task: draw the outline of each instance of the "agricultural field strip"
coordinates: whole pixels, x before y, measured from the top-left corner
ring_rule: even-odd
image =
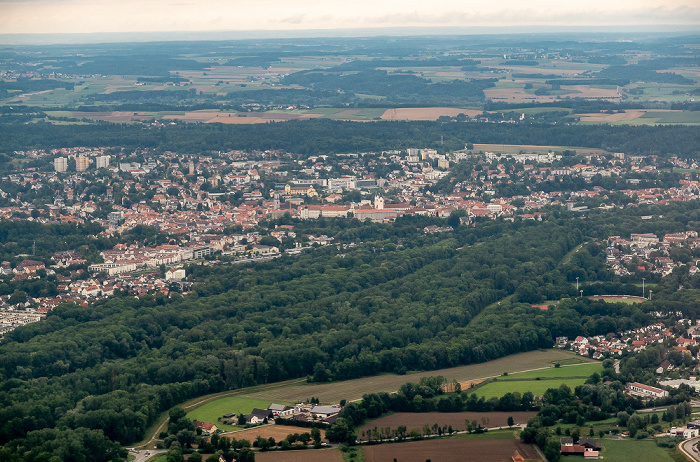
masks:
[[[403,382],[417,381],[422,377],[445,375],[449,380],[454,379],[459,381],[478,380],[473,377],[469,378],[469,372],[475,369],[479,371],[491,369],[503,371],[521,364],[544,364],[575,359],[587,363],[594,363],[592,359],[576,356],[571,352],[555,349],[537,350],[508,356],[487,362],[433,371],[421,372],[402,376],[394,375],[383,375],[327,384],[307,384],[306,379],[297,379],[217,393],[185,402],[182,407],[188,412],[211,401],[230,396],[240,396],[248,398],[265,399],[290,402],[316,396],[328,402],[341,400],[345,393],[336,390],[345,384],[344,389],[349,389],[351,394],[355,392],[353,388],[357,388],[357,397],[353,397],[347,401],[356,401],[374,385],[375,392],[396,390]],[[158,435],[167,425],[168,419],[167,412],[162,414],[160,425],[153,425],[149,431],[151,437],[134,446],[139,447],[152,446]],[[516,371],[512,373],[526,372],[553,368],[551,366],[545,366]],[[484,379],[497,377],[501,374],[484,377]],[[282,389],[280,394],[270,393]],[[359,386],[348,388],[347,384]],[[566,368],[571,365],[561,365]]]

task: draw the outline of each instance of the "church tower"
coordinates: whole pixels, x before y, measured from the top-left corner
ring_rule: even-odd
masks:
[[[379,194],[378,193],[375,197],[374,203],[375,209],[380,210],[384,209],[384,198]]]

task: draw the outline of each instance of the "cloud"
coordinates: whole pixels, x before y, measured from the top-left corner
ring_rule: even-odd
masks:
[[[486,27],[535,26],[664,25],[700,25],[700,8],[687,0],[668,0],[660,6],[658,0],[588,0],[585,4],[552,0],[502,0],[498,2],[439,0],[354,0],[350,2],[338,2],[325,0],[257,0],[255,4],[247,0],[135,0],[0,0],[0,33],[42,33],[180,31],[224,31],[334,29],[393,27]]]

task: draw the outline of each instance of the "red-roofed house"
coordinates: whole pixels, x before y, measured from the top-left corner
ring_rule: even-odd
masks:
[[[200,428],[202,429],[202,433],[206,435],[210,435],[218,431],[218,428],[214,424],[206,422],[196,420],[192,422],[196,428]]]

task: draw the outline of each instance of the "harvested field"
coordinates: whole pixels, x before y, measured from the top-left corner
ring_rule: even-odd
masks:
[[[386,444],[364,447],[364,462],[386,462],[395,459],[401,462],[423,462],[429,459],[435,462],[480,462],[484,461],[497,462],[511,462],[513,454],[517,450],[526,459],[540,460],[532,448],[516,439],[503,440],[475,439],[441,439],[392,444]]]
[[[618,113],[608,114],[603,112],[599,113],[581,114],[580,119],[581,121],[600,122],[607,122],[628,121],[636,119],[644,115],[648,111],[644,110],[627,110],[623,113]]]
[[[573,97],[581,98],[617,100],[621,97],[615,89],[609,89],[595,88],[588,85],[576,85],[566,86],[562,85],[560,93],[549,95],[536,95],[525,91],[523,87],[517,88],[490,88],[484,90],[486,98],[497,100],[505,100],[518,102],[529,101],[536,102],[549,102],[556,101],[567,95],[566,90]]]
[[[473,117],[481,114],[482,112],[478,110],[462,109],[458,108],[436,107],[429,107],[425,108],[404,108],[388,109],[380,118],[384,120],[428,120],[432,121],[436,120],[441,116],[455,117],[461,113]]]
[[[472,380],[461,382],[459,382],[461,390],[467,390],[472,387],[478,385],[484,381],[480,379],[476,379],[478,380]]]
[[[594,98],[615,99],[620,97],[619,92],[615,89],[596,88],[589,85],[562,85],[561,88],[563,90],[571,90],[573,94],[577,91],[581,93],[576,95],[577,97],[590,98]]]
[[[265,438],[273,438],[278,442],[286,438],[290,434],[298,433],[299,434],[311,432],[311,428],[270,424],[238,431],[224,433],[225,435],[239,440],[247,440],[252,443],[258,436]],[[321,429],[321,435],[325,440],[325,430]]]
[[[537,414],[534,410],[526,412],[467,412],[445,413],[438,412],[420,413],[397,413],[367,422],[358,432],[358,440],[368,440],[367,433],[375,428],[384,428],[388,427],[393,430],[402,425],[406,426],[409,433],[412,429],[421,430],[427,424],[432,427],[436,423],[439,427],[450,426],[456,431],[463,431],[467,429],[465,419],[470,422],[475,421],[484,427],[498,427],[507,426],[507,418],[512,416],[515,424],[526,424],[529,418]]]
[[[73,112],[73,117],[80,118],[87,118],[89,119],[106,121],[116,123],[120,123],[129,122],[135,120],[145,120],[153,117],[140,112],[132,112],[114,111],[112,112]]]
[[[341,452],[337,449],[323,449],[319,450],[288,451],[260,452],[256,452],[255,457],[256,462],[343,462],[343,458]]]
[[[234,112],[230,113],[208,112],[194,112],[187,112],[183,114],[171,115],[165,115],[161,118],[166,119],[176,119],[186,121],[192,121],[203,122],[211,119],[218,116],[228,116],[229,114],[233,117],[237,114]]]
[[[294,383],[280,383],[258,392],[254,386],[250,391],[244,389],[233,392],[237,395],[251,398],[269,400],[273,402],[292,402],[305,401],[311,396],[319,398],[323,403],[336,403],[342,399],[352,400],[361,398],[366,393],[392,392],[398,390],[401,385],[407,382],[417,382],[423,377],[442,375],[449,381],[453,379],[461,381],[499,376],[504,372],[512,373],[532,369],[552,367],[553,363],[565,359],[571,358],[581,362],[596,362],[590,359],[578,356],[571,352],[558,349],[549,349],[517,354],[484,363],[438,370],[422,372],[404,375],[382,375],[325,384],[315,383],[308,383],[304,380],[299,380]]]

